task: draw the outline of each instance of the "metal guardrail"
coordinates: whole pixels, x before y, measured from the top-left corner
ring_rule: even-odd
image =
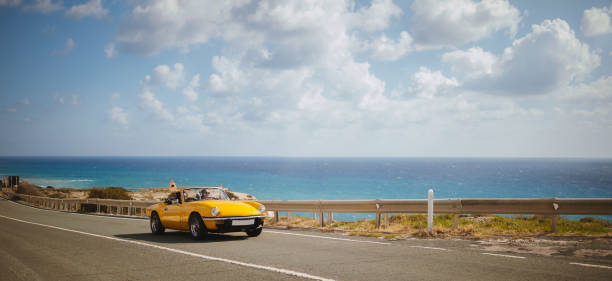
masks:
[[[454,214],[454,228],[458,222],[458,215],[463,214],[531,214],[552,216],[552,229],[554,233],[559,215],[612,215],[612,198],[511,198],[507,199],[495,198],[478,198],[474,199],[433,199],[434,208],[432,213]],[[261,200],[257,201],[266,206],[266,210],[274,212],[274,219],[279,220],[279,212],[287,212],[288,218],[291,212],[304,212],[313,213],[313,218],[318,219],[321,226],[325,226],[324,214],[327,213],[327,223],[331,223],[333,219],[333,213],[375,213],[377,228],[381,225],[383,215],[385,224],[389,223],[389,213],[428,213],[428,199],[376,199],[374,200]],[[110,199],[60,199],[27,195],[9,192],[9,196],[20,198],[25,201],[42,207],[51,209],[76,212],[82,209],[82,204],[89,204],[96,205],[96,212],[109,213],[132,216],[144,216],[146,207],[160,202],[158,201],[114,200]]]
[[[434,213],[461,214],[529,214],[552,215],[577,215],[581,214],[604,215],[612,215],[612,198],[578,198],[574,199],[548,198],[521,198],[501,199],[480,198],[476,199],[434,199]],[[323,212],[342,213],[427,213],[427,199],[377,199],[375,200],[262,200],[258,201],[266,206],[267,211]]]
[[[82,199],[72,198],[62,199],[36,196],[7,192],[9,198],[17,197],[27,202],[38,206],[44,208],[63,211],[76,212],[85,211],[83,207],[84,204],[95,205],[97,213],[112,214],[143,217],[146,215],[145,210],[147,207],[160,202],[158,201],[147,201],[125,200],[103,199]]]
[[[552,231],[556,231],[556,225],[559,215],[612,215],[612,198],[522,198],[500,199],[481,198],[477,199],[433,199],[434,213],[454,214],[454,227],[457,227],[459,214],[529,214],[552,216]],[[375,213],[377,228],[381,225],[383,215],[386,226],[389,222],[388,215],[392,213],[428,213],[428,199],[377,199],[375,200],[263,200],[259,202],[265,205],[267,210],[275,212],[275,218],[279,218],[279,212],[286,212],[289,217],[291,212],[312,212],[314,220],[318,217],[319,223],[322,227],[326,223],[323,216],[327,212],[327,223],[331,223],[333,219],[333,213]]]

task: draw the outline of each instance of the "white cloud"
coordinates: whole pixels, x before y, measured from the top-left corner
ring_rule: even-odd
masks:
[[[579,41],[576,37],[574,32],[565,21],[558,19],[545,20],[541,23],[532,25],[532,32],[514,41],[512,45],[504,50],[503,55],[499,58],[495,59],[491,54],[475,48],[465,51],[451,52],[443,56],[443,61],[458,72],[465,71],[468,78],[478,78],[465,82],[467,87],[489,93],[509,95],[521,95],[544,94],[556,91],[569,84],[581,81],[600,65],[600,57],[594,52],[590,50],[588,45]]]
[[[142,93],[138,96],[141,100],[140,107],[152,113],[156,119],[166,121],[174,121],[174,116],[166,109],[161,101],[157,99],[154,93],[147,89],[144,89]]]
[[[375,59],[385,61],[395,61],[401,58],[409,52],[412,48],[412,37],[406,32],[404,31],[400,33],[400,38],[398,42],[396,42],[389,38],[384,34],[379,38],[372,42],[369,47],[371,49],[372,57]]]
[[[298,109],[312,111],[324,111],[332,109],[332,103],[326,98],[322,96],[322,89],[320,88],[314,90],[310,92],[305,93],[300,99],[297,105]]]
[[[76,44],[72,38],[68,38],[65,43],[64,46],[64,48],[60,50],[54,50],[52,53],[53,56],[63,56],[69,54],[74,48]]]
[[[566,22],[560,19],[544,20],[540,25],[532,25],[532,32],[513,42],[512,47],[506,48],[500,62],[500,78],[499,91],[512,91],[512,94],[522,94],[545,93],[568,84],[573,81],[579,81],[591,73],[591,71],[600,65],[600,57],[589,49],[588,45],[579,41],[575,36],[574,32]]]
[[[197,91],[200,86],[200,74],[195,74],[187,87],[183,89],[183,96],[189,101],[194,102],[198,99],[198,95]]]
[[[102,18],[108,14],[108,10],[102,7],[102,0],[90,0],[89,2],[78,5],[75,5],[68,9],[65,14],[70,17],[78,19],[81,19],[88,16],[91,16],[99,19]]]
[[[360,7],[357,11],[353,11],[355,4],[351,1],[253,1],[222,1],[188,0],[177,3],[173,1],[153,0],[139,3],[122,19],[117,37],[119,50],[144,55],[154,55],[165,49],[174,48],[188,50],[190,46],[208,42],[212,38],[240,44],[243,49],[260,46],[263,42],[273,40],[279,45],[266,51],[286,60],[292,59],[298,62],[308,62],[322,52],[326,52],[333,48],[338,48],[337,44],[344,39],[346,30],[364,30],[370,32],[383,30],[390,26],[390,19],[401,14],[401,10],[390,0],[376,0],[368,6]],[[268,63],[279,63],[277,60]]]
[[[23,9],[27,11],[37,12],[45,14],[47,14],[58,11],[62,9],[61,2],[62,1],[55,2],[55,3],[51,0],[36,0],[32,3],[24,6]]]
[[[142,106],[176,127],[208,129],[222,131],[226,128],[246,132],[253,130],[306,128],[312,130],[353,128],[363,126],[373,130],[404,127],[408,124],[423,123],[443,120],[452,123],[457,120],[502,119],[511,116],[532,114],[515,103],[504,101],[505,97],[485,96],[487,103],[478,101],[483,95],[468,95],[456,78],[425,68],[409,77],[410,87],[397,96],[387,94],[385,82],[372,73],[370,63],[357,61],[354,54],[360,51],[380,60],[397,60],[413,49],[409,32],[400,33],[397,39],[381,36],[393,18],[402,12],[398,9],[386,10],[384,19],[375,18],[376,23],[361,25],[354,20],[374,5],[355,9],[350,3],[338,1],[307,2],[303,1],[289,2],[257,1],[244,8],[241,3],[228,3],[184,2],[188,8],[163,2],[142,2],[124,19],[116,41],[118,50],[144,54],[154,54],[170,48],[184,49],[206,42],[211,38],[224,42],[224,49],[210,60],[213,71],[205,78],[210,95],[191,95],[190,85],[184,86],[182,93],[189,102],[198,98],[198,104],[207,109],[206,113],[186,105],[172,104],[176,114],[172,115],[152,93],[146,94],[146,85],[153,84],[153,74],[144,80],[145,92],[141,96]],[[447,56],[447,64],[456,63],[456,72],[466,68],[474,79],[495,74],[495,57],[479,48],[473,49]],[[513,32],[520,14],[517,9],[515,22],[484,18],[497,24],[483,31],[473,27],[480,35],[471,35],[472,40],[505,29]],[[477,15],[493,15],[498,11],[487,2],[489,9]],[[511,14],[513,8],[504,1],[497,1],[508,6],[501,15]],[[362,41],[359,36],[374,38],[371,42]],[[208,5],[208,10],[198,9],[198,5]],[[386,0],[373,4],[393,4]],[[201,20],[210,12],[209,21]],[[465,60],[464,65],[459,65],[460,58]],[[170,67],[166,67],[164,73],[170,72]]]
[[[17,6],[21,4],[22,2],[22,0],[0,0],[0,6]]]
[[[209,76],[209,86],[211,91],[216,92],[234,92],[239,90],[244,83],[242,76],[243,75],[239,67],[239,61],[231,61],[225,57],[220,57],[214,56],[212,60],[212,65],[217,73],[214,73]]]
[[[208,41],[210,37],[219,35],[229,31],[231,27],[222,25],[231,18],[232,9],[244,6],[249,3],[245,1],[182,1],[180,6],[177,1],[166,1],[158,0],[154,1],[140,2],[122,19],[116,40],[121,43],[122,50],[134,53],[148,55],[155,54],[164,49],[171,48],[186,48],[193,44],[204,43]]]
[[[116,106],[115,106],[108,111],[108,118],[112,121],[117,123],[123,126],[127,126],[128,124],[128,115],[124,110],[123,108]]]
[[[17,109],[15,108],[7,108],[7,112],[12,113],[18,112],[17,111]]]
[[[608,7],[600,8],[593,7],[584,11],[581,23],[581,30],[585,36],[593,36],[605,34],[612,33],[612,23],[610,18],[610,14],[612,14],[612,8],[606,8]]]
[[[23,105],[30,105],[31,103],[29,99],[30,98],[25,98],[23,99],[19,102]]]
[[[350,24],[366,31],[371,32],[383,30],[389,28],[391,17],[396,17],[402,14],[402,10],[390,0],[373,0],[370,6],[359,8],[355,13],[351,13],[348,15]]]
[[[498,31],[507,29],[512,37],[516,33],[517,27],[521,19],[520,11],[506,0],[485,0],[477,2],[470,0],[459,0],[441,1],[415,0],[411,7],[414,12],[412,34],[418,48],[434,48],[458,46],[470,42],[477,41]]]
[[[115,56],[116,54],[115,45],[114,43],[110,43],[106,45],[104,49],[105,57],[107,58],[111,58]]]
[[[178,87],[184,80],[183,72],[184,66],[180,63],[175,63],[173,67],[174,67],[174,71],[167,65],[160,65],[155,67],[152,74],[145,77],[144,84],[155,85],[163,85],[169,88],[174,89]]]
[[[566,88],[562,90],[558,96],[559,100],[566,101],[571,104],[574,104],[578,102],[587,102],[592,104],[596,104],[606,100],[612,102],[612,76],[608,76],[606,77],[602,77],[592,82],[588,83],[581,83]]]
[[[492,74],[497,63],[497,58],[491,53],[485,51],[479,47],[472,47],[466,51],[458,50],[446,53],[442,55],[442,62],[446,64],[450,65],[451,71],[454,75],[467,79],[473,79]]]
[[[434,72],[429,69],[425,67],[420,67],[419,71],[413,75],[412,80],[414,85],[411,89],[411,92],[417,93],[419,97],[427,98],[431,98],[437,96],[444,96],[452,94],[452,90],[459,86],[459,82],[454,78],[449,78],[445,76],[439,71]]]

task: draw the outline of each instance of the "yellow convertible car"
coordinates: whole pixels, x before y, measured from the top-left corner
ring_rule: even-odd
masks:
[[[262,232],[265,208],[262,204],[252,201],[231,201],[223,189],[215,187],[192,187],[171,193],[164,202],[153,205],[146,209],[146,213],[150,218],[150,227],[153,234],[163,234],[166,228],[190,232],[193,238],[198,239],[205,238],[208,233],[245,232],[248,236],[253,237],[257,236]]]

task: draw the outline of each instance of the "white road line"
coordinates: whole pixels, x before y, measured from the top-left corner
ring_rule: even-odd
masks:
[[[441,250],[446,251],[449,249],[435,247],[421,246],[411,246],[409,247],[418,248],[428,249]]]
[[[90,236],[112,240],[144,246],[150,247],[167,251],[177,253],[209,260],[222,262],[253,268],[275,272],[309,279],[325,281],[335,281],[330,279],[305,273],[284,269],[261,265],[254,264],[238,261],[228,259],[209,256],[186,251],[160,246],[137,241],[124,239],[96,234],[84,232],[76,230],[63,228],[55,226],[42,224],[18,219],[0,215],[0,217],[7,219],[29,224],[76,233]]]
[[[501,254],[487,253],[483,253],[481,254],[487,255],[496,256],[512,258],[522,259],[526,259],[526,257],[519,256],[507,255]]]
[[[569,264],[582,266],[589,267],[601,268],[608,269],[612,269],[612,267],[608,266],[600,265],[589,264],[579,263],[570,262]]]
[[[390,245],[391,243],[373,241],[357,240],[341,238],[330,237],[324,236],[311,235],[294,233],[281,232],[268,230],[265,230],[264,233],[282,234],[287,235],[301,236],[304,237],[317,238],[335,240],[346,241],[351,242],[366,243],[379,244],[386,245]]]

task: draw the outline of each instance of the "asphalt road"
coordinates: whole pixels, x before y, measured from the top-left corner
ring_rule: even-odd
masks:
[[[612,280],[612,261],[608,259],[586,259],[492,252],[486,252],[474,246],[471,241],[414,239],[408,240],[388,241],[315,232],[267,229],[257,238],[247,238],[245,234],[216,235],[205,241],[193,241],[188,233],[170,231],[160,237],[152,235],[145,220],[82,215],[33,208],[0,199],[0,280],[241,280],[480,280]]]

